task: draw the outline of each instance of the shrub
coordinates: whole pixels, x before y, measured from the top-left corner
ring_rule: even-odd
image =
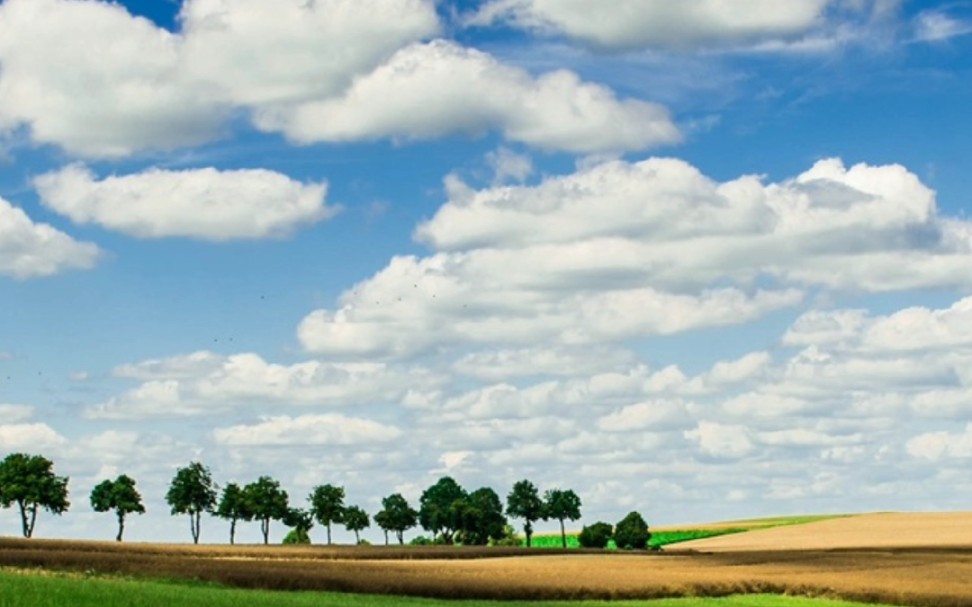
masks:
[[[300,528],[294,528],[284,538],[282,543],[285,545],[295,545],[310,544],[311,542],[308,532],[304,529]]]
[[[616,525],[614,535],[615,543],[619,549],[633,549],[642,550],[646,549],[651,535],[648,530],[648,526],[643,517],[638,512],[631,512]]]
[[[578,537],[578,540],[581,546],[587,548],[598,548],[602,549],[606,547],[613,534],[613,529],[611,525],[607,523],[599,521],[589,526],[584,526]]]
[[[419,535],[412,539],[409,543],[410,545],[419,546],[428,546],[434,544],[433,540],[425,536]]]
[[[503,531],[502,537],[498,539],[490,539],[489,546],[502,546],[515,547],[520,546],[520,540],[516,533],[515,529],[510,525],[505,525]]]

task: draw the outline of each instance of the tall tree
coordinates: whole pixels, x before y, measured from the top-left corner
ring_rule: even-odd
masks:
[[[527,479],[516,482],[507,497],[507,504],[506,513],[511,517],[523,519],[527,548],[532,546],[533,523],[539,520],[547,518],[543,501],[540,496],[537,487]]]
[[[410,506],[406,499],[398,492],[382,499],[382,510],[374,516],[375,521],[386,533],[386,545],[387,543],[387,531],[394,531],[400,544],[404,544],[404,532],[418,524],[418,512]]]
[[[282,522],[291,529],[283,541],[284,544],[311,544],[309,533],[314,524],[314,519],[312,513],[307,510],[295,508],[291,508]]]
[[[507,522],[506,518],[503,513],[503,506],[499,497],[492,488],[484,487],[474,491],[467,496],[455,502],[453,508],[457,511],[461,524],[461,536],[463,544],[476,545],[486,545],[491,539],[495,541],[503,538]]]
[[[367,513],[360,507],[353,505],[345,509],[342,517],[343,523],[347,529],[355,534],[356,544],[360,544],[360,537],[359,532],[364,529],[370,526],[370,520]]]
[[[122,542],[125,525],[125,519],[128,514],[143,514],[145,510],[141,497],[135,486],[135,480],[123,474],[113,481],[105,480],[94,487],[90,496],[90,502],[95,512],[106,512],[111,510],[115,512],[118,522],[118,530],[116,541]]]
[[[343,487],[328,484],[314,487],[308,498],[311,504],[311,511],[319,522],[327,528],[327,544],[331,545],[331,523],[342,523],[345,510],[344,504],[345,492]]]
[[[562,539],[562,545],[565,549],[567,545],[564,523],[565,520],[577,521],[580,517],[581,499],[571,490],[564,490],[554,489],[546,491],[544,499],[546,512],[549,518],[558,520],[560,523]]]
[[[235,483],[229,483],[223,489],[221,498],[215,512],[216,516],[230,521],[230,545],[235,544],[235,535],[236,525],[238,520],[252,520],[252,516],[248,510],[243,489]]]
[[[439,479],[435,484],[424,491],[420,498],[419,520],[423,528],[431,532],[436,536],[441,535],[443,541],[448,544],[452,544],[454,540],[454,534],[461,527],[460,512],[453,506],[457,502],[466,497],[466,492],[455,480],[447,476]]]
[[[201,516],[204,512],[212,513],[217,502],[217,494],[216,487],[209,469],[198,462],[191,462],[187,467],[178,469],[171,483],[166,496],[166,501],[171,507],[171,515],[189,514],[191,531],[194,544],[199,544]]]
[[[261,476],[253,483],[248,484],[243,490],[246,511],[254,519],[260,521],[264,544],[268,544],[270,524],[272,520],[282,520],[289,514],[288,493],[280,488],[279,482],[268,476]]]
[[[20,515],[24,538],[32,538],[38,510],[42,508],[57,516],[67,511],[70,505],[68,498],[68,478],[54,475],[52,462],[43,456],[15,453],[7,455],[0,464],[0,504],[5,508],[17,503]]]
[[[640,513],[632,511],[616,524],[614,534],[614,538],[618,549],[643,550],[647,549],[651,534],[648,530],[648,525]]]

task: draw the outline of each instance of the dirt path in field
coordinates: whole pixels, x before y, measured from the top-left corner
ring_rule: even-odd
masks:
[[[739,551],[799,550],[857,549],[864,548],[968,547],[972,550],[972,512],[954,513],[890,513],[868,514],[832,519],[789,526],[776,527],[679,543],[666,547],[666,551],[675,552],[690,550],[708,552]]]

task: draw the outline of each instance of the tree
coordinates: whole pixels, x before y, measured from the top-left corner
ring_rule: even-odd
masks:
[[[616,524],[614,536],[615,542],[619,549],[630,549],[643,550],[647,549],[648,542],[651,536],[646,522],[642,516],[637,512],[632,511]]]
[[[260,476],[258,480],[245,486],[243,490],[245,506],[246,511],[252,519],[259,520],[261,524],[261,531],[265,544],[269,544],[269,528],[272,520],[282,520],[289,514],[288,496],[287,492],[281,489],[279,482],[268,476]]]
[[[447,544],[453,544],[455,532],[461,527],[460,512],[453,507],[454,503],[466,497],[466,492],[455,480],[447,476],[439,479],[436,484],[426,489],[420,498],[419,520],[423,528],[433,533],[433,536],[438,536],[441,532],[441,539]]]
[[[327,530],[327,544],[331,545],[331,523],[343,523],[345,491],[343,487],[328,484],[315,487],[308,499],[311,504],[311,511],[317,519],[319,523],[325,526]]]
[[[53,463],[42,456],[16,453],[6,456],[0,464],[0,503],[5,509],[16,503],[19,509],[24,538],[32,537],[38,510],[42,508],[55,515],[59,515],[67,511],[70,505],[68,498],[68,478],[56,476],[53,470]]]
[[[104,480],[93,488],[90,497],[92,508],[97,512],[106,512],[114,509],[118,522],[118,530],[116,541],[121,542],[125,526],[125,518],[130,513],[143,514],[145,510],[140,495],[135,486],[136,481],[127,475],[121,474],[115,481]]]
[[[507,504],[506,513],[513,518],[520,518],[524,520],[524,530],[527,548],[532,546],[533,522],[547,518],[543,501],[540,497],[536,486],[528,480],[522,480],[514,484],[507,498]]]
[[[406,499],[398,492],[382,499],[382,510],[374,516],[374,521],[386,532],[386,545],[387,543],[387,531],[394,531],[400,544],[404,544],[404,532],[409,529],[415,527],[418,522],[418,512],[410,506]]]
[[[303,509],[291,508],[283,519],[282,523],[292,528],[285,537],[282,544],[311,544],[309,533],[314,524],[314,519],[312,513]]]
[[[611,525],[607,523],[599,521],[589,526],[584,526],[578,537],[578,540],[581,546],[587,548],[606,548],[612,536],[613,530]]]
[[[198,544],[200,535],[201,514],[207,512],[211,513],[216,505],[217,499],[216,487],[209,469],[198,462],[191,462],[187,467],[178,469],[171,483],[166,496],[166,501],[171,507],[171,515],[189,514],[191,531],[194,544]]]
[[[344,511],[342,518],[345,527],[350,531],[354,532],[356,540],[356,544],[360,544],[361,540],[359,534],[360,531],[370,526],[370,521],[367,513],[361,508],[357,506],[349,506]]]
[[[580,517],[581,499],[571,490],[564,490],[555,489],[546,491],[544,499],[547,516],[560,522],[563,548],[567,548],[566,534],[565,532],[564,521],[568,519],[572,521],[578,520]]]
[[[238,520],[244,520],[249,521],[253,518],[248,509],[243,489],[235,483],[229,483],[224,487],[220,501],[215,512],[216,516],[230,521],[230,545],[235,544],[235,536],[236,524]]]
[[[456,511],[461,525],[460,530],[462,543],[472,545],[487,545],[491,539],[495,541],[503,538],[507,520],[504,515],[502,501],[492,488],[483,487],[454,502],[453,507]]]

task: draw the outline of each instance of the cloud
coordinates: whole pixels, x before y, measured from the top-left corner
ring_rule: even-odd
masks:
[[[968,424],[963,432],[956,433],[946,432],[933,432],[920,435],[908,441],[906,447],[909,454],[914,457],[935,461],[947,458],[967,458],[972,457],[972,424]]]
[[[595,345],[752,321],[772,311],[800,304],[804,289],[886,292],[916,288],[965,287],[972,281],[972,224],[937,215],[933,192],[902,166],[846,166],[837,159],[821,160],[793,179],[767,184],[753,175],[716,183],[684,161],[652,157],[642,162],[609,161],[527,186],[495,186],[476,191],[452,176],[445,179],[449,201],[415,230],[415,238],[434,249],[427,257],[394,257],[384,269],[344,293],[337,307],[310,312],[298,326],[298,336],[307,351],[333,356],[406,356],[463,344],[494,344],[519,347],[539,342],[559,346]],[[794,344],[806,327],[799,326],[785,339]]]
[[[545,149],[584,153],[632,151],[680,141],[680,135],[666,109],[659,105],[632,99],[619,100],[612,91],[600,85],[581,81],[576,74],[566,71],[551,72],[534,79],[526,71],[502,63],[485,53],[443,40],[404,47],[377,69],[355,80],[343,95],[277,111],[272,109],[256,113],[256,124],[266,131],[280,131],[298,143],[388,138],[414,140],[434,138],[457,132],[476,135],[496,128],[506,139]]]
[[[127,12],[121,5],[98,1],[40,0],[7,0],[0,9],[0,133],[26,126],[34,141],[58,145],[77,157],[120,157],[146,150],[164,150],[200,144],[224,136],[229,119],[243,113],[264,131],[281,132],[296,142],[427,139],[458,133],[498,131],[507,139],[539,148],[585,154],[637,150],[680,141],[680,134],[663,106],[634,99],[619,99],[609,88],[585,81],[569,71],[550,72],[536,78],[485,53],[444,40],[426,41],[440,30],[433,0],[322,0],[315,2],[282,0],[271,5],[259,0],[189,0],[181,7],[179,32],[171,33]]]
[[[0,419],[1,419],[8,423],[22,422],[30,418],[33,414],[34,408],[30,406],[10,404],[0,404]]]
[[[654,48],[685,50],[708,46],[722,47],[792,38],[811,31],[824,23],[827,8],[839,3],[835,0],[794,0],[782,3],[771,0],[744,0],[731,3],[707,1],[669,2],[665,0],[615,0],[608,9],[596,0],[492,0],[483,5],[467,22],[471,25],[486,25],[499,21],[521,28],[546,33],[562,34],[597,48],[611,50]]]
[[[243,407],[278,406],[326,407],[359,404],[381,404],[401,400],[410,389],[432,389],[439,380],[432,374],[421,370],[375,363],[329,363],[314,361],[285,365],[269,363],[256,354],[249,353],[221,356],[205,352],[120,366],[115,371],[116,376],[142,380],[140,386],[85,409],[85,416],[96,419],[137,419],[159,417],[175,417],[214,414]]]
[[[109,177],[99,181],[90,170],[80,165],[72,165],[34,178],[34,183],[43,204],[79,224],[93,224],[141,238],[186,237],[215,241],[264,238],[287,235],[301,226],[323,220],[334,214],[336,210],[325,205],[326,183],[301,184],[277,172],[260,169],[222,171],[212,168],[175,171],[152,169],[133,175]]]
[[[739,459],[751,454],[755,448],[748,429],[740,425],[728,425],[704,421],[700,421],[695,429],[684,432],[685,438],[698,442],[701,451],[707,455],[718,458],[731,459]]]
[[[487,154],[486,160],[492,170],[494,175],[493,179],[494,185],[510,182],[523,183],[534,171],[533,163],[529,156],[517,153],[506,147],[501,147]]]
[[[91,269],[102,255],[96,244],[77,241],[66,234],[47,224],[35,223],[20,209],[13,206],[0,197],[0,275],[22,279],[49,276],[71,269]]]
[[[0,452],[6,453],[28,451],[32,452],[59,447],[67,443],[67,439],[45,423],[23,423],[19,424],[0,424]]]
[[[103,2],[56,0],[8,0],[0,4],[0,129],[26,125],[34,142],[57,144],[73,154],[100,157],[123,156],[145,148],[166,149],[197,144],[218,136],[220,123],[229,110],[201,91],[186,85],[181,73],[179,37],[153,25],[150,21],[130,15],[121,5]]]
[[[402,433],[399,429],[366,419],[347,417],[335,414],[307,415],[294,418],[286,416],[270,417],[254,425],[241,425],[215,429],[212,434],[217,444],[236,447],[245,446],[335,445],[354,445],[368,443],[387,443],[400,437]]]
[[[927,10],[919,13],[914,19],[915,39],[921,41],[933,42],[946,40],[955,37],[972,33],[972,22],[962,20],[951,16],[945,12],[934,10]]]

